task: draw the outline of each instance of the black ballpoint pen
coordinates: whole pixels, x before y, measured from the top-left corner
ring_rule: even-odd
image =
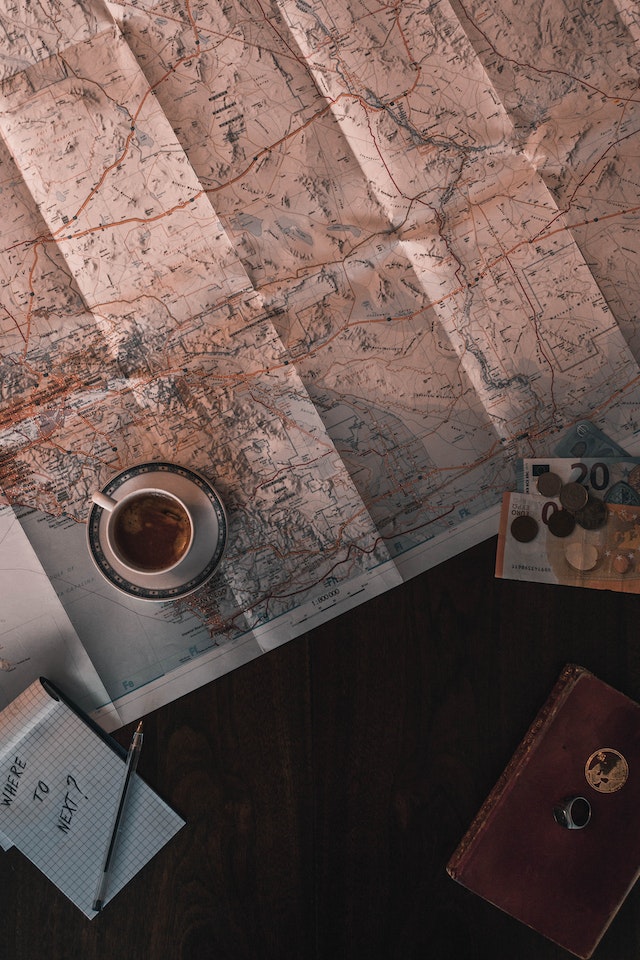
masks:
[[[143,739],[142,728],[142,721],[140,721],[133,735],[127,757],[118,804],[115,814],[109,842],[106,852],[97,891],[93,904],[93,908],[97,913],[103,907],[113,860],[114,853],[116,849],[118,836],[126,805],[127,798],[137,765]]]

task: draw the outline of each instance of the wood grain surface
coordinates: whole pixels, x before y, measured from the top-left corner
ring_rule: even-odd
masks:
[[[154,713],[145,719],[145,741],[138,772],[187,819],[187,826],[95,919],[89,922],[16,850],[0,854],[0,960],[138,960],[418,960],[561,960],[569,954],[460,887],[445,874],[445,864],[567,662],[577,662],[634,699],[640,700],[640,597],[494,579],[495,540],[490,540]],[[629,960],[640,953],[640,886],[633,889],[594,955],[594,960]],[[125,745],[133,728],[117,733]]]

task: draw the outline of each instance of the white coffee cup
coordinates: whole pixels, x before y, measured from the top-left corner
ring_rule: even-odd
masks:
[[[194,524],[191,512],[183,500],[166,490],[148,487],[134,490],[118,499],[114,499],[99,491],[92,493],[92,500],[108,513],[105,529],[106,543],[115,558],[124,568],[138,573],[154,575],[164,574],[173,569],[185,559],[192,545],[194,537]]]

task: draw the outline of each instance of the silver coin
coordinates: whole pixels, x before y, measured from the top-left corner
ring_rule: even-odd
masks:
[[[545,471],[538,476],[536,483],[537,489],[540,494],[545,497],[552,498],[558,496],[562,485],[562,481],[559,475],[550,471]]]
[[[588,498],[588,494],[587,490],[583,485],[576,482],[570,482],[561,486],[559,497],[562,506],[570,512],[575,513],[586,505]]]
[[[608,509],[606,503],[600,499],[589,497],[587,502],[584,507],[575,512],[575,519],[578,524],[585,529],[590,530],[595,530],[600,528],[606,524],[608,516]]]
[[[595,568],[599,559],[598,551],[595,545],[591,544],[574,541],[565,546],[565,558],[570,566],[577,571],[582,572],[586,572]]]

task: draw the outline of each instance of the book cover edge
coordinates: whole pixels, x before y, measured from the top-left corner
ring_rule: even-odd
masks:
[[[472,821],[446,865],[446,871],[450,877],[464,886],[461,875],[466,857],[476,838],[488,827],[491,817],[507,790],[518,776],[532,752],[541,741],[544,729],[549,725],[580,680],[595,677],[591,672],[578,664],[568,663],[564,667],[544,703],[539,710],[509,761]]]

